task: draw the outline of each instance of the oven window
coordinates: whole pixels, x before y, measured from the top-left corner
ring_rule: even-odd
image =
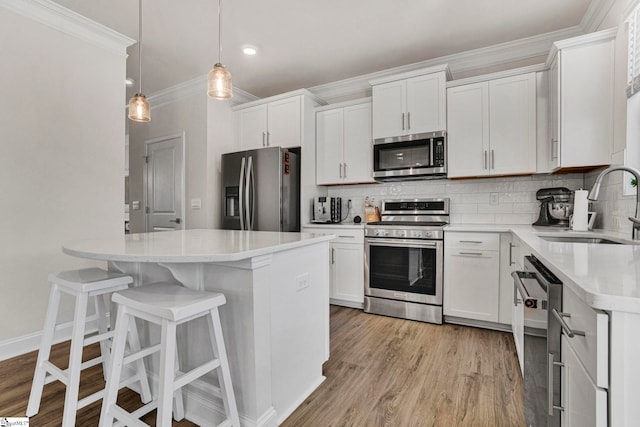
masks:
[[[436,296],[436,248],[428,248],[398,247],[370,245],[370,263],[369,267],[370,275],[370,287],[379,289],[422,294]]]
[[[381,171],[411,168],[430,167],[429,140],[420,140],[411,142],[374,145],[374,170]]]

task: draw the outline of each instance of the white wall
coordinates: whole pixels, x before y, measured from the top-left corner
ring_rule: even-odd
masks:
[[[0,359],[7,355],[1,351],[9,343],[19,348],[18,338],[34,334],[42,329],[50,286],[47,281],[48,273],[90,265],[87,261],[61,254],[61,245],[64,241],[95,236],[110,236],[123,234],[123,216],[124,184],[123,175],[124,151],[125,47],[120,54],[78,39],[0,7],[0,54],[2,61],[0,72],[0,209],[0,298],[2,302],[2,320],[0,324]],[[63,319],[70,319],[72,313],[68,301],[64,300]]]

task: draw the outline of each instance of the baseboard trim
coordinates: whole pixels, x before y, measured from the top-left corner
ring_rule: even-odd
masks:
[[[451,324],[455,324],[464,326],[475,327],[500,331],[505,332],[512,332],[511,325],[485,321],[467,319],[453,316],[444,316],[444,323]]]
[[[20,356],[33,351],[38,350],[42,337],[43,332],[39,331],[33,333],[5,340],[0,342],[0,362],[14,357]],[[56,326],[54,334],[54,344],[66,341],[71,339],[73,321],[69,321]],[[97,331],[97,315],[87,316],[87,322],[86,333],[92,333]]]
[[[364,303],[360,303],[351,301],[330,298],[330,304],[340,306],[357,309],[364,309]]]
[[[314,382],[312,386],[304,393],[300,397],[297,401],[296,401],[288,408],[280,414],[277,421],[277,425],[282,424],[302,403],[326,380],[326,376],[320,376],[316,382]]]

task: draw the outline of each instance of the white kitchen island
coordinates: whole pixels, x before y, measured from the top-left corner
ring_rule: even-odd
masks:
[[[108,262],[109,269],[131,274],[137,286],[162,281],[176,282],[193,289],[223,292],[228,302],[219,310],[230,363],[233,385],[243,426],[274,426],[281,423],[323,380],[322,365],[329,357],[329,242],[334,236],[322,236],[310,234],[223,230],[182,230],[128,235],[115,238],[81,240],[63,244],[63,252],[73,256]],[[223,409],[221,401],[211,396],[211,383],[217,383],[214,373],[184,387],[186,418],[202,426],[214,425],[222,419]],[[200,319],[178,328],[178,342],[183,372],[211,356],[205,322]],[[143,344],[158,341],[159,331],[146,328],[142,336]],[[148,366],[154,383],[157,357]]]

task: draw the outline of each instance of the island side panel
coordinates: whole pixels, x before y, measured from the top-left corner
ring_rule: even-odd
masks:
[[[318,386],[325,379],[322,374],[322,364],[327,359],[329,327],[329,242],[323,242],[291,250],[274,253],[271,268],[271,331],[272,395],[279,423],[283,422]]]

